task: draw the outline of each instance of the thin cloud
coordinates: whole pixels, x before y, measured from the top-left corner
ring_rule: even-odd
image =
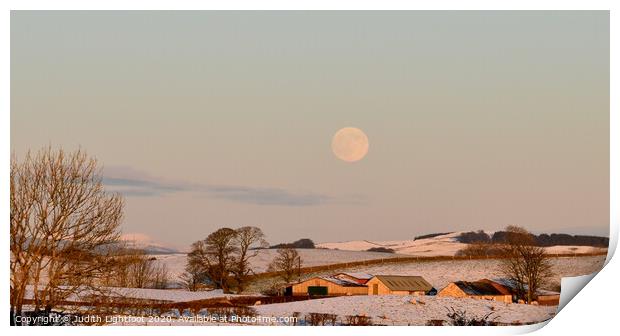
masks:
[[[231,185],[209,185],[178,182],[168,182],[154,178],[145,174],[140,174],[135,170],[126,167],[106,169],[102,180],[109,190],[119,192],[128,197],[152,197],[163,196],[183,192],[190,192],[213,198],[258,205],[293,206],[313,206],[330,203],[340,203],[359,204],[362,197],[352,197],[348,200],[336,198],[328,195],[310,192],[296,192],[278,188],[267,188]],[[125,176],[112,176],[121,174]]]

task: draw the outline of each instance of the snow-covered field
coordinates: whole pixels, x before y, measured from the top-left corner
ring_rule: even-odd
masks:
[[[169,290],[155,289],[122,288],[112,288],[113,295],[129,298],[141,299],[160,300],[174,302],[183,302],[216,298],[229,297],[238,296],[233,294],[224,294],[222,290],[198,291],[194,292],[183,290],[167,289]]]
[[[402,256],[402,255],[390,253],[358,251],[344,251],[324,249],[297,249],[302,259],[302,267],[315,266],[330,264],[358,261],[391,258]],[[186,264],[186,254],[171,254],[167,255],[152,255],[152,257],[166,265],[170,274],[171,280],[176,281],[183,272]],[[277,254],[276,249],[264,249],[258,251],[258,255],[250,259],[252,269],[257,273],[265,272],[269,264]]]
[[[108,287],[101,290],[108,290],[110,296],[137,299],[143,299],[173,302],[183,302],[208,299],[239,296],[234,294],[224,294],[222,290],[198,291],[194,292],[178,289],[166,289],[168,290],[156,289],[126,288],[113,287]],[[94,294],[91,290],[84,290],[79,293],[70,295],[66,300],[78,302],[89,295]],[[26,292],[26,299],[33,299],[33,286],[29,285]]]
[[[469,317],[482,317],[490,313],[494,322],[509,324],[523,324],[540,322],[553,317],[557,307],[502,303],[493,301],[429,296],[416,297],[408,296],[382,295],[378,296],[351,296],[283,303],[258,305],[252,306],[258,316],[263,318],[260,322],[240,323],[245,324],[288,325],[281,319],[292,316],[299,316],[302,320],[307,313],[322,313],[339,315],[338,323],[344,323],[346,316],[363,315],[371,317],[373,324],[388,325],[424,325],[430,320],[447,320],[448,309],[464,310]],[[470,281],[501,276],[498,272],[498,260],[489,259],[479,260],[450,260],[395,263],[362,267],[350,267],[342,271],[363,272],[372,274],[421,275],[437,289],[443,288],[450,282],[460,280]],[[230,296],[234,295],[224,295],[220,290],[200,292],[190,292],[182,290],[169,290],[112,288],[112,291],[124,297],[180,302]],[[552,258],[553,269],[556,274],[555,282],[559,283],[560,277],[588,274],[598,270],[603,266],[605,256],[578,256],[572,257]],[[230,323],[206,322],[187,320],[183,317],[197,317],[187,311],[174,314],[167,319],[150,322],[143,319],[138,322],[110,322],[114,325],[230,325]],[[248,287],[248,292],[256,292],[269,283],[269,279],[262,279]],[[209,315],[208,308],[199,314],[203,318]],[[323,274],[339,272],[338,269]],[[310,277],[319,273],[305,275]]]
[[[463,233],[461,231],[447,234],[434,237],[414,240],[386,241],[370,241],[366,240],[356,241],[334,242],[319,243],[316,247],[331,249],[354,251],[365,251],[371,248],[381,247],[393,249],[396,253],[409,255],[424,256],[454,256],[460,250],[465,248],[469,244],[460,243],[455,239]],[[603,252],[607,249],[587,246],[553,246],[545,248],[548,253],[558,254],[587,253]]]
[[[419,275],[423,277],[439,290],[446,286],[450,282],[462,280],[467,281],[473,281],[485,278],[498,277],[502,277],[498,270],[500,261],[493,259],[479,259],[477,260],[454,260],[405,263],[398,263],[355,268],[348,269],[351,271],[364,272],[375,275],[379,274],[402,275]],[[574,276],[590,274],[601,269],[604,263],[605,256],[583,256],[581,257],[570,257],[552,258],[553,270],[555,274],[555,282],[559,284],[561,277]]]
[[[373,324],[390,325],[424,325],[430,320],[446,320],[446,314],[449,308],[466,311],[468,316],[482,317],[491,312],[490,320],[495,318],[494,322],[524,324],[544,321],[554,316],[556,311],[556,307],[548,306],[538,306],[518,304],[508,304],[499,302],[482,300],[449,298],[430,296],[419,297],[391,295],[381,295],[379,296],[353,296],[322,299],[258,306],[254,307],[259,315],[280,317],[285,316],[292,316],[294,312],[305,313],[321,313],[336,314],[340,316],[363,315],[371,317]]]
[[[424,257],[441,256],[453,256],[468,245],[455,240],[462,232],[456,232],[435,237],[415,240],[387,241],[354,241],[317,244],[317,249],[298,249],[302,259],[302,266],[306,267],[358,261],[391,258],[415,255]],[[160,262],[165,264],[168,269],[170,277],[173,282],[178,281],[179,277],[183,272],[186,264],[186,254],[182,253],[172,254],[155,254],[151,256]],[[267,271],[268,266],[277,253],[275,249],[264,249],[258,251],[258,255],[250,260],[252,269],[256,273],[261,273]],[[603,252],[607,249],[587,246],[554,246],[545,248],[550,254],[577,254]],[[392,249],[397,253],[368,252],[367,250],[374,247],[383,247]],[[390,267],[400,268],[399,264],[394,264]]]
[[[476,259],[472,260],[454,260],[426,261],[395,263],[344,268],[323,272],[304,274],[303,279],[315,276],[322,276],[340,272],[362,272],[377,275],[417,275],[423,277],[439,290],[451,282],[462,280],[467,281],[473,281],[485,278],[496,278],[501,277],[499,270],[499,261],[494,259]],[[553,289],[560,284],[561,277],[568,277],[589,274],[600,270],[604,266],[605,255],[599,256],[584,256],[552,258],[553,270],[555,276],[548,288]],[[247,291],[258,292],[270,286],[271,280],[265,278],[250,285]]]
[[[447,314],[452,308],[456,311],[465,311],[467,318],[481,318],[490,314],[486,320],[504,324],[529,324],[541,322],[552,318],[556,313],[557,307],[551,306],[540,306],[520,304],[510,304],[494,301],[427,296],[378,295],[380,296],[346,296],[275,304],[251,306],[256,312],[255,320],[240,322],[232,320],[233,316],[227,316],[230,320],[224,323],[218,322],[218,315],[210,315],[208,309],[201,310],[197,316],[184,311],[182,315],[178,312],[155,319],[124,317],[125,321],[114,321],[109,325],[184,325],[188,326],[215,325],[292,325],[290,318],[296,316],[300,319],[294,325],[308,325],[306,314],[311,313],[333,314],[337,315],[336,325],[345,323],[347,316],[370,316],[372,325],[425,325],[431,320],[439,320],[448,321]]]

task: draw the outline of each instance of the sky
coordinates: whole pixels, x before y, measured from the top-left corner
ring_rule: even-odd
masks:
[[[316,242],[355,240],[401,240],[428,233],[484,229],[492,232],[514,224],[536,232],[609,235],[609,13],[605,11],[529,12],[457,11],[369,12],[153,12],[13,11],[11,15],[11,147],[17,158],[47,145],[68,150],[83,148],[101,164],[107,190],[124,194],[126,202],[123,232],[140,234],[173,246],[184,247],[221,227],[259,226],[272,244],[310,237]],[[364,131],[370,143],[364,159],[353,163],[339,160],[330,149],[333,135],[342,127],[356,127]]]

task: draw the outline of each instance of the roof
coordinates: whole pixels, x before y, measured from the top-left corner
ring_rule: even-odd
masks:
[[[497,283],[514,290],[517,286],[515,281],[511,279],[503,278],[494,278],[492,279],[484,279],[479,281],[481,281],[485,280]],[[527,289],[527,285],[524,285],[524,288]]]
[[[494,286],[491,282],[485,281],[478,281],[472,282],[462,281],[458,281],[453,283],[458,287],[465,293],[469,295],[511,295],[508,291],[504,290],[498,286]]]
[[[538,290],[536,294],[540,296],[547,296],[560,295],[560,293],[555,291],[548,290],[544,290],[540,289],[542,290]]]
[[[385,285],[391,290],[398,291],[429,291],[433,288],[431,284],[426,281],[425,279],[420,276],[409,276],[387,275],[376,275],[375,277]]]
[[[517,287],[517,286],[515,281],[511,279],[501,278],[495,278],[490,280],[486,279],[480,281],[488,281],[497,283],[502,285],[513,291],[515,291]],[[541,289],[538,289],[536,294],[539,295],[557,295],[561,294],[559,292]],[[523,288],[526,290],[528,289],[528,285],[524,284]]]
[[[337,278],[331,277],[317,277],[319,278],[333,283],[344,287],[366,287],[365,285],[355,282]]]
[[[361,280],[368,280],[372,278],[374,276],[372,275],[367,273],[359,272],[341,272],[343,273],[338,273],[333,276],[344,275]]]

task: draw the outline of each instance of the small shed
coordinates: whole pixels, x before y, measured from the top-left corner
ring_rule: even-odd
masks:
[[[366,284],[368,288],[368,295],[384,295],[388,294],[401,295],[428,295],[433,289],[432,285],[420,276],[410,276],[388,275],[376,275],[367,282]]]
[[[508,303],[512,303],[513,299],[511,291],[507,288],[499,284],[490,281],[480,280],[475,282],[459,281],[450,283],[444,288],[438,292],[437,296],[444,297],[470,298],[477,299],[490,300]]]
[[[538,289],[535,294],[535,301],[540,305],[559,305],[560,293],[555,291],[546,290]],[[509,279],[501,278],[496,278],[490,280],[484,279],[487,281],[499,284],[507,288],[513,295],[513,297],[516,301],[516,295],[517,291],[516,288],[516,284],[513,280]],[[528,285],[524,285],[526,291],[528,289]]]
[[[365,285],[354,282],[331,277],[315,277],[296,284],[292,285],[292,296],[310,295],[319,296],[344,295],[367,295],[367,288]]]
[[[551,306],[555,306],[559,305],[560,297],[560,293],[558,292],[546,290],[538,290],[536,294],[536,301],[537,301],[539,305]]]
[[[359,272],[345,272],[341,273],[338,273],[331,276],[334,278],[355,282],[361,284],[366,284],[373,276],[373,275],[365,273]]]

